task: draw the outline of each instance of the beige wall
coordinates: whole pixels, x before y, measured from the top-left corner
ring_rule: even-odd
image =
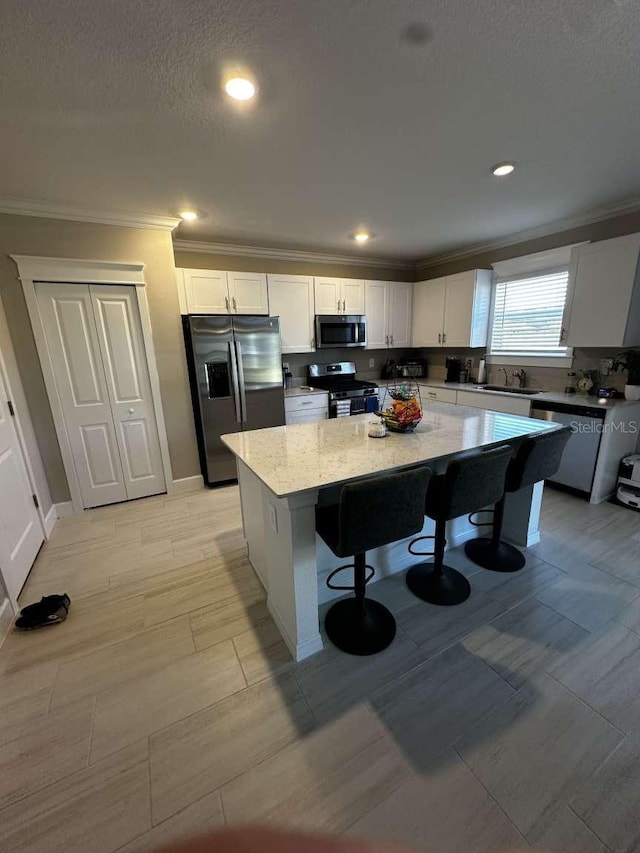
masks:
[[[175,266],[183,268],[233,270],[247,272],[258,272],[352,278],[391,281],[415,281],[414,269],[400,269],[374,265],[366,266],[253,258],[184,251],[178,248],[175,252]]]
[[[640,211],[581,227],[563,231],[554,234],[502,248],[476,254],[460,259],[423,268],[415,280],[426,280],[465,271],[471,269],[490,269],[493,263],[584,241],[597,241],[640,232]],[[426,258],[425,265],[430,262]]]
[[[18,254],[85,259],[138,261],[144,263],[154,342],[174,479],[197,475],[199,468],[175,281],[175,273],[171,235],[167,232],[20,216],[0,215],[0,292],[25,393],[53,502],[69,501],[69,492],[31,327],[16,267],[9,254]]]

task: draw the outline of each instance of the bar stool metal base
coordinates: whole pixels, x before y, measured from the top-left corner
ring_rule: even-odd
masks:
[[[354,598],[347,598],[334,603],[326,614],[324,624],[327,635],[333,644],[343,651],[352,655],[365,656],[379,653],[390,645],[396,635],[396,622],[390,611],[377,601],[366,598],[361,602]]]
[[[469,559],[486,570],[505,573],[515,572],[523,568],[526,562],[524,555],[515,547],[502,541],[497,543],[488,538],[476,538],[465,543],[465,553]]]
[[[440,570],[436,570],[433,563],[424,562],[413,566],[408,570],[406,577],[406,583],[411,592],[422,600],[436,605],[451,606],[462,603],[469,597],[471,590],[468,580],[458,571],[446,565],[442,565]]]

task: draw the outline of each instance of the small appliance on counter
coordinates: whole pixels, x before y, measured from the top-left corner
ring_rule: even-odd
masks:
[[[623,458],[620,464],[618,474],[618,482],[616,496],[618,502],[626,506],[634,509],[640,512],[640,454],[636,454]]]
[[[418,358],[406,358],[398,360],[398,371],[400,376],[404,378],[411,378],[415,379],[427,377],[427,363],[426,359]],[[389,378],[393,377],[385,377]]]
[[[446,375],[445,382],[452,383],[456,383],[460,382],[460,374],[462,367],[462,363],[459,357],[447,357],[445,362],[446,370]]]

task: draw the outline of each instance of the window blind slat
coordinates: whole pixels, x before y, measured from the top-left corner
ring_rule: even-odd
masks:
[[[496,355],[566,355],[568,348],[559,344],[568,283],[568,269],[561,269],[538,275],[529,275],[496,282],[492,323],[490,353]]]

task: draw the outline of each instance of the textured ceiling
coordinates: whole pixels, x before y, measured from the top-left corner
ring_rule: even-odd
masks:
[[[3,0],[0,34],[0,137],[2,141],[2,196],[93,208],[173,215],[184,201],[207,211],[207,218],[179,230],[179,237],[356,251],[346,235],[362,223],[378,235],[365,252],[416,259],[510,234],[640,195],[640,4],[594,0],[162,0]],[[253,104],[238,105],[221,94],[220,75],[233,66],[250,68],[260,82],[259,96]],[[519,162],[515,175],[501,181],[489,176],[489,166],[508,158]]]

